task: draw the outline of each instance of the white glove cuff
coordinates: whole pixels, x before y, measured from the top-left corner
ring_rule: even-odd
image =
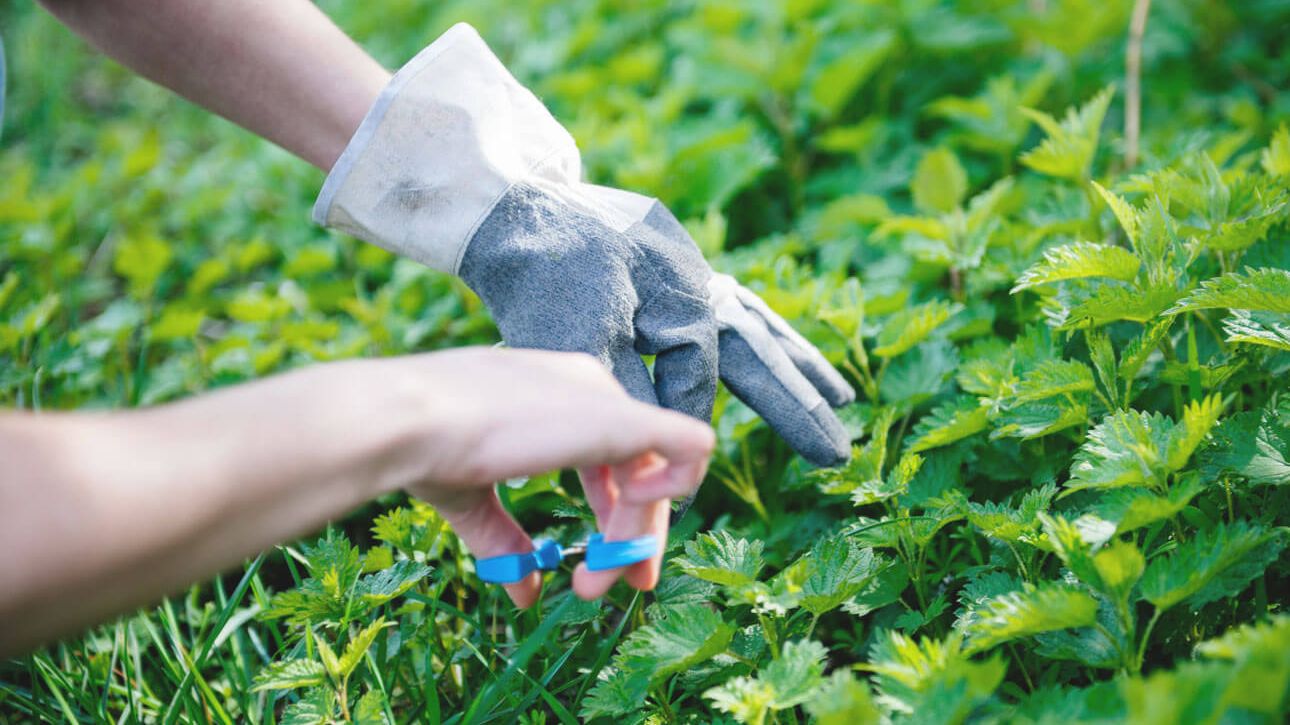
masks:
[[[461,23],[452,27],[399,70],[374,104],[325,181],[312,213],[315,222],[350,234],[441,271],[456,274],[469,239],[503,193],[516,181],[537,176],[536,182],[576,183],[581,175],[580,160],[574,140],[538,100],[509,73],[471,26]]]

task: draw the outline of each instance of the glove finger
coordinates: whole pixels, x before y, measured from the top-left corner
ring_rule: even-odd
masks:
[[[729,299],[724,304],[738,309],[718,309],[724,325],[719,338],[720,376],[732,393],[755,411],[796,451],[816,465],[831,466],[844,462],[850,454],[850,438],[842,424],[818,390],[808,381],[773,337],[760,318],[747,311],[737,300]]]
[[[609,367],[611,372],[631,397],[641,402],[654,405],[659,403],[648,369],[638,353],[629,347],[618,350],[611,355]]]
[[[854,389],[823,355],[820,351],[800,334],[758,296],[743,286],[735,286],[735,294],[744,307],[762,320],[772,336],[798,369],[835,409],[854,401],[856,396]]]
[[[685,414],[705,422],[710,421],[715,397],[718,372],[718,334],[716,321],[706,300],[699,300],[680,292],[666,291],[656,295],[636,317],[637,352],[655,355],[653,374],[655,394],[659,405]]]

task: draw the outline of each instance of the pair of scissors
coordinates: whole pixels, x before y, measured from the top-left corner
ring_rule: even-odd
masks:
[[[658,553],[658,538],[654,535],[647,535],[622,541],[605,541],[602,534],[592,534],[586,543],[563,548],[553,540],[541,539],[535,540],[533,552],[503,555],[476,560],[476,574],[485,582],[497,584],[512,584],[522,580],[534,571],[553,571],[567,556],[584,555],[584,562],[589,570],[598,571],[618,568],[647,560]]]

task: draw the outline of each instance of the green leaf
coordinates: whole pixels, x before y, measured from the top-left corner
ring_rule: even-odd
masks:
[[[1195,610],[1211,601],[1237,595],[1256,577],[1262,574],[1266,567],[1276,560],[1283,547],[1280,535],[1276,531],[1242,521],[1231,524],[1221,523],[1211,530],[1197,532],[1195,536],[1179,544],[1174,553],[1151,560],[1143,576],[1141,587],[1144,598],[1163,611],[1185,601]]]
[[[193,338],[197,333],[201,324],[205,319],[205,312],[200,309],[190,309],[180,305],[168,305],[161,316],[149,329],[151,339],[160,341]]]
[[[775,693],[771,685],[761,680],[745,676],[738,676],[717,687],[709,689],[703,693],[704,697],[712,702],[713,707],[729,714],[739,722],[758,724],[762,723],[765,713],[770,710],[774,702]]]
[[[1016,508],[1009,506],[1005,503],[992,501],[983,503],[969,502],[966,516],[969,522],[987,536],[1005,541],[1035,543],[1035,535],[1040,524],[1040,514],[1047,509],[1056,493],[1055,484],[1048,484],[1028,491],[1022,497]]]
[[[310,691],[305,698],[287,707],[284,711],[279,721],[280,725],[331,725],[334,721],[333,717],[335,706],[335,695],[330,689],[319,687]]]
[[[1095,289],[1092,294],[1072,305],[1066,312],[1066,319],[1060,323],[1059,329],[1064,330],[1098,327],[1114,322],[1124,320],[1142,323],[1152,322],[1179,299],[1182,294],[1171,286],[1150,286],[1144,289],[1102,283]]]
[[[779,657],[761,669],[756,677],[770,686],[775,694],[772,705],[773,710],[781,710],[796,706],[806,702],[823,682],[823,673],[827,652],[826,648],[818,642],[804,639],[785,644]]]
[[[865,36],[860,42],[852,43],[845,52],[822,67],[809,84],[809,95],[813,106],[825,120],[835,117],[863,84],[887,57],[896,39],[891,31],[885,30]]]
[[[1076,181],[1088,178],[1091,165],[1098,143],[1101,125],[1114,92],[1112,88],[1106,88],[1079,109],[1069,108],[1060,123],[1048,114],[1023,107],[1023,112],[1044,130],[1047,136],[1039,146],[1021,156],[1020,161],[1025,165],[1043,174]]]
[[[964,698],[975,702],[992,694],[1002,681],[1006,670],[1003,661],[996,656],[982,661],[971,661],[957,634],[944,639],[921,638],[917,641],[897,631],[876,635],[870,650],[869,663],[863,667],[874,673],[874,682],[883,702],[896,711],[910,715],[924,712],[925,698],[942,693],[955,693],[954,701]]]
[[[369,606],[375,606],[389,601],[408,591],[431,572],[432,568],[428,565],[410,560],[402,559],[389,568],[360,578],[353,593]]]
[[[1222,397],[1216,394],[1199,401],[1194,401],[1185,407],[1182,420],[1171,432],[1168,444],[1166,464],[1170,471],[1179,470],[1185,466],[1197,448],[1214,427],[1222,411]]]
[[[327,672],[322,663],[314,660],[296,659],[273,662],[256,674],[253,691],[303,688],[322,685],[326,680]]]
[[[1127,602],[1132,591],[1144,572],[1145,558],[1133,543],[1116,539],[1096,554],[1092,559],[1100,580],[1097,588],[1113,600]]]
[[[973,620],[967,629],[969,651],[980,652],[1003,643],[1045,632],[1090,626],[1096,620],[1097,602],[1089,594],[1073,588],[1054,584],[1045,584],[1004,594],[986,601],[976,608]]]
[[[1162,496],[1144,488],[1121,488],[1101,491],[1096,501],[1090,509],[1097,517],[1114,525],[1117,534],[1135,530],[1172,517],[1186,508],[1190,501],[1204,489],[1203,481],[1197,476],[1187,476],[1171,485],[1167,495]]]
[[[388,626],[394,626],[394,623],[387,623],[383,617],[379,617],[369,624],[350,640],[338,661],[340,678],[348,678],[358,666],[382,629]]]
[[[1247,269],[1243,272],[1234,272],[1203,281],[1199,287],[1165,312],[1168,316],[1196,310],[1220,308],[1275,312],[1290,315],[1290,270],[1271,268]]]
[[[385,699],[380,691],[372,689],[362,696],[354,707],[353,718],[355,725],[392,725],[386,716],[385,705]]]
[[[1129,281],[1136,277],[1141,261],[1134,253],[1120,247],[1088,242],[1077,242],[1046,250],[1041,261],[1028,268],[1018,279],[1011,290],[1012,294],[1036,286],[1065,280],[1089,278],[1106,278]]]
[[[1138,240],[1139,212],[1123,199],[1114,193],[1106,189],[1095,181],[1090,181],[1092,186],[1110,207],[1131,244],[1136,246]]]
[[[930,414],[922,418],[914,428],[907,452],[917,453],[953,443],[985,430],[988,426],[989,409],[972,396],[960,396],[954,400],[932,410]]]
[[[1084,425],[1088,419],[1088,408],[1086,404],[1061,398],[1051,403],[1036,403],[1024,404],[1002,411],[994,421],[994,429],[991,434],[992,439],[1009,437],[1028,440],[1049,435],[1073,427]]]
[[[1280,614],[1268,621],[1232,629],[1220,638],[1201,643],[1195,648],[1198,655],[1227,664],[1235,670],[1233,680],[1236,685],[1228,689],[1226,700],[1229,705],[1265,715],[1274,720],[1283,717],[1287,706],[1287,695],[1290,691],[1290,618]]]
[[[820,542],[806,555],[807,575],[801,586],[800,607],[817,616],[837,608],[856,594],[875,576],[887,566],[882,558],[874,555],[872,549],[861,549],[844,536],[832,536]]]
[[[815,695],[805,703],[805,708],[818,725],[875,725],[881,721],[881,712],[874,703],[868,685],[847,671],[839,669],[826,679]]]
[[[906,352],[926,339],[952,316],[962,309],[960,305],[939,300],[933,300],[911,308],[906,308],[888,317],[877,337],[877,345],[873,351],[876,356],[892,358]]]
[[[1075,457],[1066,493],[1088,488],[1102,489],[1146,484],[1159,481],[1165,473],[1165,450],[1171,438],[1174,426],[1170,421],[1162,416],[1138,411],[1117,411],[1108,415],[1088,433],[1086,440]]]
[[[1240,475],[1255,485],[1282,485],[1290,483],[1290,398],[1284,397],[1276,404],[1270,403],[1261,410],[1244,412],[1226,418],[1213,431],[1213,444],[1201,455],[1202,469],[1207,477],[1215,479],[1228,474]]]
[[[1231,315],[1222,321],[1222,326],[1228,342],[1240,344],[1250,344],[1263,346],[1290,352],[1290,315],[1259,311],[1233,310]]]
[[[1271,176],[1290,176],[1290,129],[1283,123],[1272,138],[1268,147],[1261,152],[1261,163],[1265,171]]]
[[[685,670],[724,651],[734,634],[734,628],[722,620],[721,616],[709,608],[699,604],[680,604],[668,609],[664,616],[636,630],[620,645],[618,655],[624,669],[649,672],[651,681],[656,682],[674,673]]]
[[[141,300],[150,297],[159,278],[169,265],[173,255],[170,245],[153,234],[143,233],[129,236],[116,247],[112,269],[128,281],[131,295]]]
[[[608,716],[631,715],[638,713],[644,705],[650,682],[649,672],[606,668],[601,671],[596,683],[586,694],[582,701],[579,713],[581,717],[589,720],[596,717]]]
[[[1092,370],[1084,363],[1072,360],[1052,360],[1044,362],[1024,375],[1016,385],[1013,400],[1017,403],[1027,403],[1059,396],[1093,391],[1095,387]]]
[[[342,679],[341,674],[342,667],[339,659],[329,644],[312,629],[310,632],[320,659],[325,668],[328,675],[334,680],[338,680]]]
[[[673,559],[675,565],[690,576],[724,586],[739,586],[755,582],[763,565],[762,554],[764,543],[760,540],[750,541],[735,538],[724,530],[711,534],[703,534],[685,544],[686,556]]]
[[[968,192],[968,181],[966,173],[954,152],[947,148],[938,148],[925,153],[918,163],[910,189],[916,207],[925,213],[934,214],[942,214],[950,212],[960,207]]]
[[[896,413],[892,408],[885,408],[877,415],[870,426],[870,440],[863,445],[853,447],[852,455],[844,466],[816,470],[811,472],[810,479],[815,482],[823,493],[833,495],[847,494],[862,490],[866,491],[865,497],[873,496],[875,501],[897,495],[900,491],[890,491],[883,476],[883,469],[886,459],[888,435]]]

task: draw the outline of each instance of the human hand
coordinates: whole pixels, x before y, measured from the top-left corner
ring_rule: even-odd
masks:
[[[531,551],[533,541],[503,508],[493,487],[496,481],[568,467],[580,469],[590,503],[608,540],[620,540],[652,532],[664,543],[670,499],[691,495],[703,478],[714,442],[711,428],[688,417],[633,400],[598,361],[581,354],[475,348],[449,351],[403,360],[415,362],[414,377],[430,386],[416,395],[431,412],[431,423],[420,434],[407,437],[392,457],[391,480],[436,508],[477,558]],[[602,595],[624,571],[587,572],[580,566],[574,577],[574,591],[588,599]],[[662,550],[657,557],[625,569],[628,584],[649,589],[657,580]],[[540,576],[537,572],[505,589],[519,607],[531,606],[540,592]]]

